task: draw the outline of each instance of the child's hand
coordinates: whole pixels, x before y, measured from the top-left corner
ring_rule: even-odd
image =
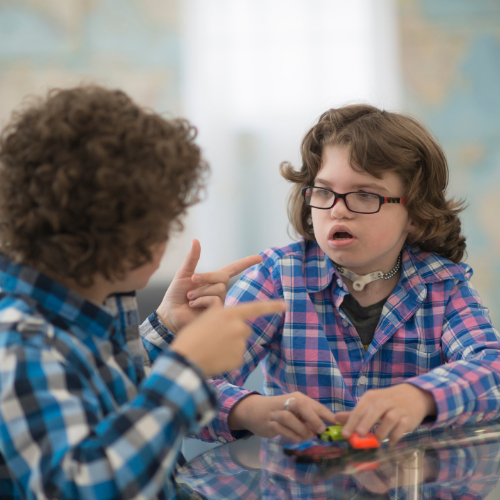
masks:
[[[246,339],[251,334],[251,329],[246,320],[254,317],[284,312],[286,308],[286,302],[273,300],[264,302],[258,301],[250,302],[230,308],[212,308],[201,315],[188,326],[180,331],[178,336],[174,339],[171,345],[172,350],[195,362],[208,377],[217,375],[223,372],[231,371],[242,363],[244,353],[247,347]]]
[[[354,431],[362,435],[369,432],[375,424],[380,423],[374,434],[381,441],[390,435],[390,443],[394,445],[405,433],[413,431],[427,416],[435,415],[437,411],[434,399],[430,393],[410,384],[403,383],[389,388],[370,390],[362,396],[352,412],[340,412],[335,415],[337,424],[344,424],[343,436],[348,439]]]
[[[313,438],[326,429],[325,421],[331,424],[335,424],[335,415],[320,403],[299,392],[295,392],[290,394],[275,396],[250,395],[244,398],[231,409],[228,420],[229,428],[233,430],[248,430],[257,436],[270,438],[280,435],[296,441]],[[286,401],[289,401],[287,411],[284,406]]]
[[[201,254],[201,247],[199,241],[195,239],[189,252],[176,274],[156,312],[165,326],[174,334],[193,320],[209,307],[222,307],[224,304],[228,282],[230,278],[236,276],[247,268],[261,262],[262,258],[256,254],[239,260],[214,272],[199,274],[194,274]]]

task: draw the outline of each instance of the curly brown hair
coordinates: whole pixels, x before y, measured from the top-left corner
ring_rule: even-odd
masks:
[[[171,231],[183,229],[181,218],[188,207],[199,201],[209,166],[202,160],[199,147],[193,142],[197,131],[186,120],[165,118],[155,112],[139,107],[122,91],[89,85],[68,89],[52,89],[46,98],[27,103],[15,113],[0,137],[0,249],[9,258],[42,271],[71,279],[83,287],[91,286],[95,275],[99,274],[109,280],[124,277],[128,269],[138,267],[151,260],[151,247],[167,240]]]
[[[415,119],[406,115],[384,111],[370,105],[350,105],[336,109],[331,109],[322,114],[318,121],[306,134],[301,144],[302,168],[296,171],[290,163],[284,161],[280,166],[280,174],[289,181],[295,183],[288,200],[288,213],[291,224],[298,234],[309,240],[315,240],[311,217],[311,209],[305,203],[301,193],[301,188],[312,185],[322,165],[322,154],[324,146],[335,145],[348,147],[351,167],[361,169],[379,179],[386,172],[394,172],[401,178],[405,191],[406,207],[416,230],[408,238],[425,251],[434,252],[456,263],[462,260],[466,247],[465,238],[461,232],[461,222],[458,215],[464,208],[462,201],[456,201],[446,196],[449,175],[447,161],[441,148],[428,130]]]

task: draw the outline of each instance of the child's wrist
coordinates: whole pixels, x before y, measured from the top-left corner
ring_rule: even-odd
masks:
[[[422,390],[425,394],[427,401],[427,410],[426,417],[432,416],[436,416],[437,414],[437,406],[433,397],[432,393],[425,391]]]
[[[231,409],[228,416],[228,426],[231,431],[245,430],[249,430],[249,423],[252,417],[252,409],[254,408],[254,404],[259,404],[255,399],[265,397],[258,394],[251,394],[238,401]]]
[[[169,319],[168,314],[167,314],[162,310],[161,305],[156,309],[156,313],[162,325],[167,329],[173,334],[177,334],[176,328],[175,327]]]
[[[414,389],[416,394],[423,404],[424,410],[424,417],[431,417],[437,415],[437,407],[432,393],[412,384],[406,384]]]

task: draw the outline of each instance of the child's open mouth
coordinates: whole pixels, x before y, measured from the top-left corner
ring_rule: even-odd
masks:
[[[336,240],[341,240],[339,241],[350,239],[352,238],[352,235],[350,233],[341,231],[342,232],[338,232],[334,233],[333,238],[331,239]]]
[[[333,248],[338,249],[342,249],[350,247],[356,240],[356,237],[346,230],[346,227],[342,227],[337,229],[339,230],[332,229],[331,235],[328,240],[328,244]]]

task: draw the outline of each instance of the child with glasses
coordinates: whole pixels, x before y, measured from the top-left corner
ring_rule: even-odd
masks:
[[[463,260],[466,247],[459,217],[463,205],[447,196],[448,168],[444,153],[428,131],[412,118],[366,105],[353,105],[326,111],[306,135],[301,146],[302,166],[298,169],[287,163],[280,165],[283,177],[294,184],[289,200],[289,218],[300,239],[295,243],[263,252],[263,262],[247,271],[230,291],[225,304],[231,306],[251,300],[285,299],[289,307],[284,314],[254,319],[244,365],[215,382],[222,410],[202,436],[230,440],[250,431],[265,438],[279,434],[298,440],[309,437],[325,428],[318,403],[332,411],[346,438],[354,431],[364,435],[377,423],[376,437],[394,442],[425,421],[434,426],[462,425],[500,417],[500,338],[470,280],[473,271]],[[264,364],[265,379],[263,395],[240,388],[261,360]]]

